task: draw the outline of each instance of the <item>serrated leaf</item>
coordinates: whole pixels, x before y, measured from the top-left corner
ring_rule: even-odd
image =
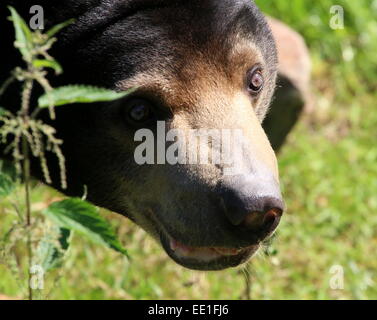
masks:
[[[37,259],[39,264],[45,272],[61,267],[66,253],[68,249],[70,244],[70,240],[72,232],[68,229],[64,228],[56,227],[54,231],[45,235],[40,241],[36,253]]]
[[[69,85],[56,88],[41,96],[38,100],[38,104],[40,108],[44,108],[49,107],[52,102],[54,106],[59,106],[68,104],[79,103],[88,103],[108,101],[119,99],[126,96],[131,93],[134,89],[123,92],[116,92],[112,90],[90,86],[80,85]]]
[[[34,67],[39,68],[50,68],[54,70],[56,74],[61,74],[63,70],[62,69],[62,68],[58,62],[54,60],[40,59],[35,59],[37,60],[33,60],[33,63]]]
[[[70,24],[72,24],[74,21],[74,19],[71,19],[64,22],[54,26],[45,33],[48,35],[49,39],[50,38],[57,34],[59,32],[64,28]]]
[[[92,241],[110,248],[127,256],[127,251],[123,248],[111,226],[98,212],[98,208],[78,198],[71,198],[51,204],[48,208],[43,211],[44,214],[56,223],[62,227],[69,229],[85,236]]]
[[[11,17],[10,19],[13,23],[15,30],[15,35],[16,43],[18,44],[18,48],[22,55],[26,61],[30,61],[31,57],[32,41],[32,33],[26,23],[13,7],[9,6],[8,5],[8,9],[9,9],[11,13]]]

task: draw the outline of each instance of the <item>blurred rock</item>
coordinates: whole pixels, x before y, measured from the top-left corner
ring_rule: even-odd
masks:
[[[310,109],[310,85],[311,63],[309,52],[303,38],[296,32],[281,22],[272,18],[268,18],[269,23],[277,43],[279,59],[279,75],[274,99],[269,113],[264,122],[263,126],[268,136],[275,151],[278,151],[284,143],[288,135],[298,120],[304,109]]]

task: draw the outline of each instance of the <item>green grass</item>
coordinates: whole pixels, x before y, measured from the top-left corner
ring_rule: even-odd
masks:
[[[250,268],[252,283],[252,299],[377,299],[376,269],[377,263],[377,95],[375,91],[377,80],[376,60],[377,44],[377,1],[337,1],[345,10],[345,30],[331,30],[328,25],[331,0],[311,2],[304,0],[257,0],[265,12],[286,22],[303,34],[310,48],[314,67],[313,73],[314,113],[305,116],[294,130],[279,157],[281,180],[288,209],[279,229],[278,235],[267,253],[261,253],[251,261]],[[178,266],[143,232],[130,222],[111,213],[106,213],[111,222],[116,228],[120,238],[132,257],[131,263],[112,251],[91,244],[76,235],[60,280],[51,292],[51,298],[66,299],[191,299],[238,299],[243,297],[244,288],[243,271],[239,269],[208,273],[186,270]],[[0,264],[0,292],[12,296],[22,296],[13,275]],[[330,269],[334,264],[344,267],[344,290],[334,290],[330,288]],[[34,203],[42,203],[54,196],[54,192],[47,188],[39,186],[34,193]],[[5,213],[9,206],[0,206],[0,232],[10,225],[13,216]],[[53,284],[56,274],[47,274],[45,295]],[[353,59],[344,60],[344,52],[351,49],[354,53]]]

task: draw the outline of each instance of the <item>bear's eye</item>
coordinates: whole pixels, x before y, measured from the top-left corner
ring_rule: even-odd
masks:
[[[247,89],[252,95],[256,95],[263,89],[264,83],[264,78],[262,72],[262,68],[258,65],[256,66],[255,66],[248,72],[247,77]]]
[[[126,117],[129,122],[140,125],[140,124],[144,124],[148,122],[154,118],[153,109],[152,110],[152,105],[149,101],[142,99],[130,99],[127,103],[126,113]]]

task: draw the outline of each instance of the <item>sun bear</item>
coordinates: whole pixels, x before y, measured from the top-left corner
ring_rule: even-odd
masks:
[[[277,227],[285,208],[279,186],[278,166],[274,152],[261,124],[267,114],[274,92],[278,71],[278,55],[274,38],[267,20],[251,0],[73,0],[45,1],[37,3],[43,7],[45,29],[72,18],[74,22],[59,33],[57,41],[50,53],[63,65],[64,73],[60,76],[49,75],[49,80],[54,87],[66,84],[85,84],[108,88],[121,92],[134,88],[132,94],[113,102],[71,105],[56,108],[56,120],[49,120],[46,114],[40,115],[53,126],[64,143],[63,150],[66,160],[68,189],[60,189],[58,165],[53,157],[47,159],[52,172],[52,186],[68,195],[81,196],[86,188],[88,200],[131,219],[155,238],[174,261],[188,268],[202,270],[217,270],[238,265],[248,260]],[[192,151],[223,154],[225,133],[240,132],[243,136],[227,146],[236,150],[231,152],[235,171],[229,175],[229,163],[223,163],[220,157],[216,163],[191,161],[185,151],[177,163],[160,162],[154,154],[160,146],[164,150],[177,140],[156,141],[160,124],[162,133],[183,132],[181,138],[185,140],[187,131],[203,132],[216,129],[220,136],[202,139],[194,145],[195,136],[187,139]],[[4,5],[12,5],[27,21],[33,1],[8,1],[2,3],[0,18],[0,41],[4,60],[0,67],[0,82],[4,81],[13,67],[21,63],[20,55],[13,46],[14,34],[12,24],[5,19],[9,13]],[[148,130],[156,140],[150,163],[139,164],[135,160],[135,151],[139,144],[134,138],[140,130]],[[0,99],[0,106],[18,105],[19,86],[13,85]],[[42,180],[43,176],[38,162],[32,162],[33,175]]]

